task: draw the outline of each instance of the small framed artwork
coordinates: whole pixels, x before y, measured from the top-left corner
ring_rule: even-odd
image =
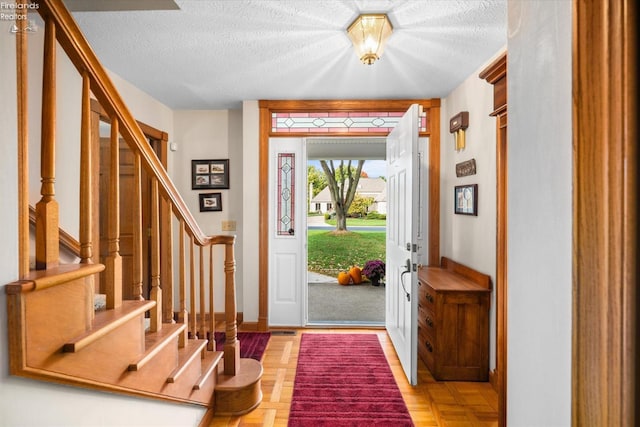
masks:
[[[199,197],[200,212],[209,211],[222,211],[221,193],[200,193]]]
[[[192,189],[229,189],[229,159],[219,159],[217,160],[192,160]]]
[[[470,185],[465,185],[455,186],[454,191],[454,213],[457,214],[478,216],[478,184],[472,184]]]

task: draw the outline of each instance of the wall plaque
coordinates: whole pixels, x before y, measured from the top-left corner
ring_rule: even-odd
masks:
[[[470,160],[466,161],[456,164],[456,176],[459,177],[474,175],[476,174],[476,162],[474,158]]]

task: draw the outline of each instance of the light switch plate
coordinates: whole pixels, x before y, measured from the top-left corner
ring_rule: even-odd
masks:
[[[222,221],[222,231],[236,231],[236,221],[230,220],[226,221]]]

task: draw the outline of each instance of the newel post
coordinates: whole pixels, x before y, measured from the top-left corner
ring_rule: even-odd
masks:
[[[225,328],[226,339],[224,347],[224,374],[233,376],[237,375],[240,363],[240,344],[237,338],[237,325],[235,277],[235,273],[236,267],[234,251],[234,238],[231,242],[227,242],[225,246],[225,315],[226,330]]]

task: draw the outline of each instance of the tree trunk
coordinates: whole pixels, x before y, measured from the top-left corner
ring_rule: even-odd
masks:
[[[340,210],[336,209],[336,231],[347,231],[346,219],[346,215],[343,209]]]
[[[327,161],[321,160],[320,163],[327,179],[332,201],[335,207],[336,219],[336,232],[347,232],[346,218],[349,208],[354,199],[356,192],[358,183],[365,160],[358,160],[358,167],[352,169],[350,160],[345,168],[342,160],[337,171],[331,159],[327,165]],[[345,191],[345,184],[346,186],[346,194]]]

